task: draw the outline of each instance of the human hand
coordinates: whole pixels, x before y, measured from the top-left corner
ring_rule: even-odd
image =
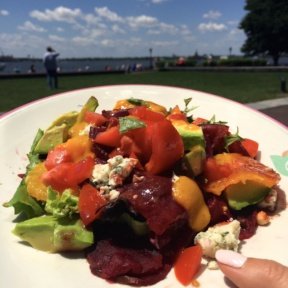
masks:
[[[257,287],[266,288],[288,288],[288,268],[281,264],[271,260],[251,258],[248,258],[240,254],[233,251],[227,250],[218,250],[216,253],[216,258],[219,267],[227,278],[229,278],[237,287],[242,288],[253,288]]]

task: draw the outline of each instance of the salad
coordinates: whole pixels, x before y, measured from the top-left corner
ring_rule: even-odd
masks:
[[[4,205],[14,208],[15,214],[22,214],[12,232],[36,249],[49,252],[83,251],[93,274],[106,280],[136,286],[152,285],[165,278],[173,266],[178,280],[185,285],[192,281],[199,268],[202,256],[213,260],[216,251],[221,248],[237,250],[241,241],[253,236],[258,226],[269,224],[269,215],[275,211],[277,204],[277,187],[280,177],[277,173],[257,160],[258,142],[231,133],[229,124],[211,119],[193,118],[190,99],[186,99],[182,110],[178,105],[169,109],[150,101],[132,98],[119,101],[110,110],[97,111],[98,103],[97,98],[91,97],[79,112],[69,112],[59,117],[44,131],[39,128],[28,155],[29,163],[18,188],[11,200]],[[215,268],[214,263],[210,261],[209,268]]]

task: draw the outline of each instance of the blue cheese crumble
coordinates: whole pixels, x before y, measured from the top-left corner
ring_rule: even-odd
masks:
[[[208,230],[204,232],[201,232],[197,234],[194,240],[195,244],[199,244],[203,250],[203,255],[208,257],[214,259],[216,251],[220,249],[225,249],[229,250],[238,251],[238,247],[240,242],[239,240],[240,228],[240,223],[237,219],[232,221],[225,224],[218,224],[212,227],[208,228]]]
[[[118,155],[109,159],[106,164],[96,164],[93,169],[92,176],[90,180],[94,183],[103,195],[110,200],[113,200],[119,197],[119,192],[115,188],[123,185],[124,180],[128,177],[137,164],[139,160],[132,158],[125,158],[120,155]]]

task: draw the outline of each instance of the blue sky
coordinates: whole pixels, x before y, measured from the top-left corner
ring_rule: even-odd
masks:
[[[245,14],[244,8],[245,0],[96,0],[26,0],[22,1],[10,0],[0,0],[0,52],[18,57],[41,57],[47,46],[52,46],[61,53],[61,57],[105,57],[148,56],[151,47],[154,56],[169,56],[173,55],[186,56],[193,55],[197,50],[199,54],[208,54],[227,55],[231,46],[233,54],[239,54],[246,37],[242,30],[238,30],[239,23]]]

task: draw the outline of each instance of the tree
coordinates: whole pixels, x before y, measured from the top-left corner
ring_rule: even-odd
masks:
[[[247,38],[241,50],[248,55],[256,55],[261,54],[270,55],[273,59],[274,65],[278,65],[279,58],[282,53],[288,53],[288,0],[246,0],[245,10],[248,12],[241,22],[239,28],[244,30]]]

